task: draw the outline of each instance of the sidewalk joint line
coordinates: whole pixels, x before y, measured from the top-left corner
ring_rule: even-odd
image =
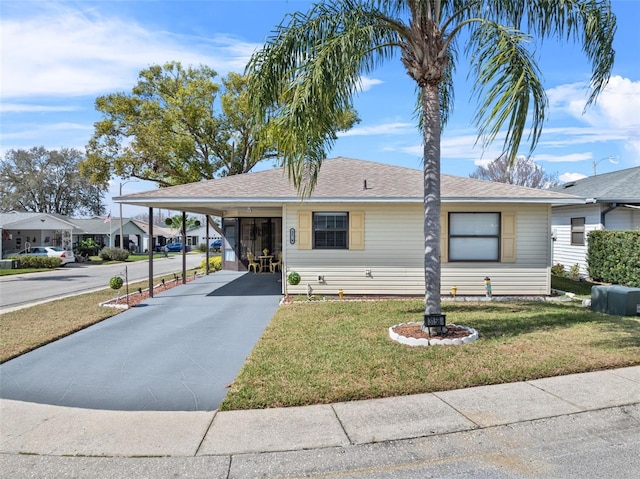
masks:
[[[216,409],[201,439],[198,445],[194,454],[194,457],[198,456],[201,449],[203,445],[204,441],[212,427],[214,420],[218,413],[218,410]]]
[[[343,423],[340,418],[335,409],[333,404],[330,404],[331,410],[333,411],[334,415],[340,426],[345,436],[351,445],[355,445],[355,442],[351,439],[346,430]]]

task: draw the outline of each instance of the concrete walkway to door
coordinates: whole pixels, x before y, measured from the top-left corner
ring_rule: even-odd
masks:
[[[221,271],[170,289],[123,313],[0,365],[2,399],[80,408],[127,411],[214,411],[227,393],[226,388],[236,377],[242,365],[275,312],[282,296],[279,274],[252,274],[241,272]]]

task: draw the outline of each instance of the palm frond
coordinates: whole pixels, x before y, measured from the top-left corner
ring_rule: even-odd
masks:
[[[492,142],[501,130],[506,126],[506,134],[503,147],[511,159],[515,158],[526,126],[530,104],[534,108],[531,116],[530,149],[534,149],[540,136],[546,115],[547,99],[545,91],[540,79],[541,75],[531,53],[527,48],[531,37],[516,30],[491,21],[483,21],[477,25],[471,36],[468,48],[471,53],[472,72],[475,76],[473,83],[473,90],[480,102],[474,119],[485,145]]]

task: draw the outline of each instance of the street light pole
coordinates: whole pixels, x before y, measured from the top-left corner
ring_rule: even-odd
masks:
[[[595,159],[593,162],[593,175],[596,176],[596,166],[601,162],[605,160],[609,160],[609,162],[613,164],[618,164],[616,163],[618,162],[614,161],[613,156],[609,155],[609,156],[602,158],[596,161]]]
[[[119,203],[119,212],[120,234],[120,249],[124,249],[123,244],[124,246],[123,222],[122,213],[122,203]],[[119,185],[119,196],[122,196],[122,186],[129,182],[134,182],[137,180],[127,180],[129,181],[121,182]],[[127,250],[128,248],[128,243],[127,245]]]

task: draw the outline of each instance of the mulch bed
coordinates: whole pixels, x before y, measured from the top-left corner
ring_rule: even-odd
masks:
[[[128,296],[124,295],[106,302],[101,304],[108,307],[127,306],[130,308],[137,306],[149,298],[149,290],[145,289],[140,292],[138,291],[130,292]],[[183,284],[182,278],[178,278],[177,280],[168,280],[153,287],[154,297],[161,293],[172,288]],[[194,275],[186,276],[186,283],[194,280],[198,277]]]
[[[392,330],[398,335],[409,338],[424,339],[461,339],[472,335],[474,333],[465,328],[454,325],[447,325],[447,332],[444,334],[436,334],[430,335],[422,331],[421,324],[403,324],[392,327]]]

